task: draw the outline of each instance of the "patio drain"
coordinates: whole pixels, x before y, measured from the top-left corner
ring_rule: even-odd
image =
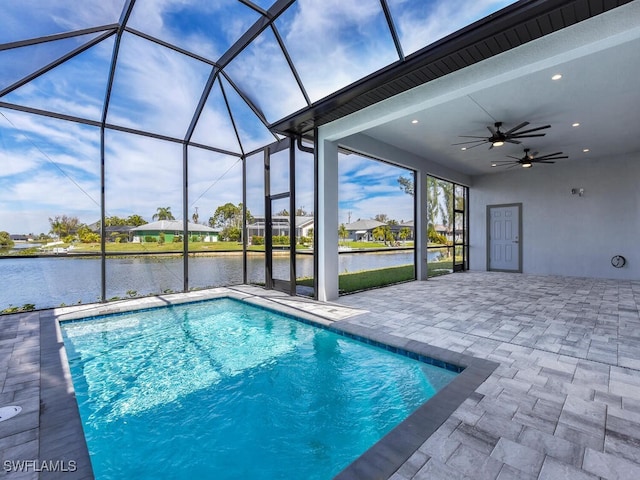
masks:
[[[4,407],[0,407],[0,422],[7,420],[17,415],[22,411],[22,407],[18,406],[8,406]]]

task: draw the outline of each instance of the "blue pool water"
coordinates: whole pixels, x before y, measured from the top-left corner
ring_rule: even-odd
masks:
[[[201,478],[232,479],[331,479],[453,378],[456,373],[419,362],[261,308],[228,298],[206,302],[100,317],[63,324],[63,334],[77,398],[96,479],[191,479]]]

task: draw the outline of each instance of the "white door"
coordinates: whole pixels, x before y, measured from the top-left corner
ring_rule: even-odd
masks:
[[[488,206],[488,270],[496,270],[522,272],[521,259],[520,226],[521,204],[516,205]]]

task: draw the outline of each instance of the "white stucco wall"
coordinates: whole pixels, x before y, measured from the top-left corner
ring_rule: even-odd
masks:
[[[514,168],[503,173],[474,177],[470,194],[470,267],[474,270],[487,270],[486,235],[486,205],[522,203],[522,221],[523,273],[625,279],[640,279],[640,153],[617,158],[560,160],[555,165],[535,165],[530,169]],[[609,263],[614,254],[624,255],[627,261],[626,267],[616,269]],[[572,194],[571,188],[584,188],[584,195]]]

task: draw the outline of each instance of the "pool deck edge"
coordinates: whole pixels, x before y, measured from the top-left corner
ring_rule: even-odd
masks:
[[[426,357],[465,368],[456,377],[410,415],[337,475],[335,480],[386,480],[401,468],[405,463],[419,448],[493,372],[499,365],[498,363],[447,350],[418,341],[399,337],[357,325],[337,322],[331,329],[340,330]]]
[[[76,399],[70,371],[58,321],[52,311],[40,314],[40,360],[41,364],[40,389],[39,455],[41,462],[58,462],[55,472],[44,470],[40,472],[40,479],[94,479],[93,472]]]

